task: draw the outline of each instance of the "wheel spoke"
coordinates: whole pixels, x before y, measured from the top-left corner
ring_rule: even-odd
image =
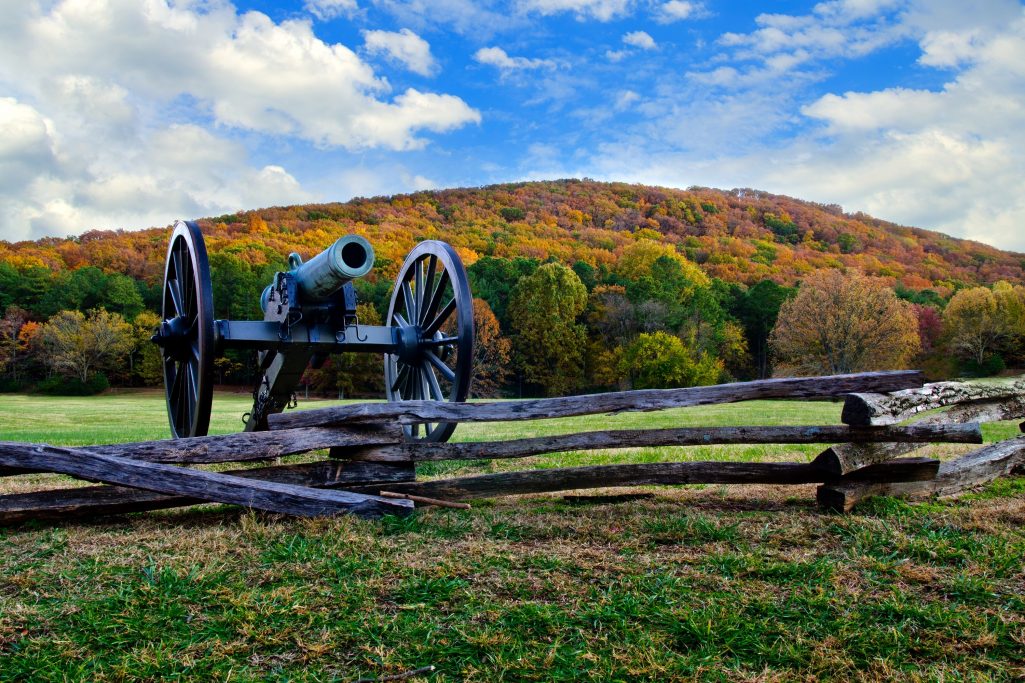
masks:
[[[414,374],[411,367],[407,365],[407,370],[404,382],[403,383],[403,390],[401,394],[404,400],[414,400],[413,375]]]
[[[435,291],[434,286],[434,281],[436,273],[437,263],[437,257],[431,253],[428,260],[428,264],[427,273],[423,284],[424,288],[421,298],[421,302],[420,315],[424,315],[425,308],[433,299]],[[418,322],[423,322],[421,317]]]
[[[392,315],[398,323],[400,327],[409,327],[409,324],[401,314],[396,312]]]
[[[424,329],[424,336],[433,336],[448,319],[457,307],[455,298],[453,298],[445,306],[437,316]]]
[[[449,283],[449,275],[447,270],[443,270],[439,278],[439,282],[437,287],[433,293],[430,301],[422,313],[419,322],[422,325],[434,317],[443,298]]]
[[[404,382],[409,371],[409,365],[402,364],[400,368],[396,362],[397,370],[395,374],[395,379],[391,387],[391,391],[394,393],[398,390],[400,385]]]
[[[182,298],[182,294],[180,282],[177,278],[173,279],[169,278],[167,282],[167,291],[170,296],[174,310],[174,317],[184,316],[184,304]]]
[[[436,401],[444,401],[444,395],[433,368],[429,365],[425,365],[424,368],[429,385],[431,394]]]
[[[186,373],[185,385],[183,393],[183,401],[186,409],[187,417],[185,428],[186,433],[190,433],[194,422],[194,413],[196,406],[195,394],[196,390],[195,378],[192,372],[191,364],[185,362],[182,369]]]
[[[444,378],[451,382],[455,382],[455,372],[436,355],[431,351],[425,351],[424,354],[431,364],[435,366],[441,373]]]
[[[411,315],[411,319],[418,320],[419,313],[423,308],[425,298],[424,289],[424,282],[423,261],[421,260],[414,263],[414,269],[415,285],[416,289],[414,299],[414,304],[416,308],[416,314]]]
[[[406,309],[406,313],[410,320],[416,320],[416,312],[415,305],[410,287],[409,282],[404,280],[400,285]]]

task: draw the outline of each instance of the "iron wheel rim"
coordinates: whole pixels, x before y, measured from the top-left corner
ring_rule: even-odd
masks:
[[[415,340],[406,344],[404,352],[385,354],[385,387],[388,401],[431,400],[449,402],[464,402],[469,394],[472,372],[474,335],[472,298],[465,269],[457,252],[447,243],[430,240],[420,243],[409,253],[400,270],[392,295],[385,324],[399,329],[400,339]],[[456,423],[434,422],[414,425],[403,425],[404,436],[411,441],[446,442],[456,428]]]

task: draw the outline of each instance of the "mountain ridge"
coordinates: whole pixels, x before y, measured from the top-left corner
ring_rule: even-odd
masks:
[[[932,289],[944,298],[960,287],[1006,280],[1025,283],[1025,255],[918,227],[904,226],[860,213],[845,213],[839,205],[822,204],[747,188],[726,190],[694,186],[684,189],[581,179],[566,179],[435,190],[330,203],[271,207],[200,219],[210,253],[228,252],[256,267],[280,263],[291,250],[310,256],[347,231],[368,237],[378,255],[377,276],[391,277],[410,248],[420,239],[442,239],[455,245],[469,263],[481,257],[554,259],[571,265],[580,261],[596,268],[612,268],[624,246],[643,238],[671,244],[711,276],[748,285],[767,278],[791,286],[808,273],[821,268],[855,268],[910,290]],[[167,233],[165,227],[137,230],[90,230],[78,236],[11,243],[0,241],[0,259],[20,268],[41,267],[56,271],[94,265],[107,272],[121,272],[151,285],[162,280]]]

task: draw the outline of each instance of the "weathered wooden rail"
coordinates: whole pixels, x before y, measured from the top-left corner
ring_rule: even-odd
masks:
[[[1025,418],[1025,384],[995,387],[947,383],[924,385],[920,372],[904,371],[807,378],[790,378],[682,389],[638,391],[522,401],[466,404],[413,401],[342,406],[270,416],[271,431],[68,449],[35,444],[0,442],[0,477],[46,472],[64,474],[100,485],[54,488],[0,496],[0,523],[123,513],[215,502],[302,516],[350,513],[366,517],[410,513],[414,501],[396,495],[453,502],[493,496],[609,487],[696,484],[819,484],[818,501],[826,507],[847,510],[869,495],[949,495],[1009,473],[1025,464],[1025,437],[994,444],[947,462],[921,457],[902,457],[926,443],[982,443],[979,421]],[[400,425],[424,422],[478,422],[542,419],[633,411],[644,411],[758,399],[799,399],[844,397],[843,425],[610,430],[499,441],[460,443],[403,443]],[[667,462],[545,469],[417,481],[416,462],[522,458],[566,451],[663,446],[832,443],[811,463]],[[329,460],[253,467],[253,463],[330,448]],[[191,465],[249,463],[244,468],[212,473]],[[921,414],[945,406],[954,406],[942,414]]]

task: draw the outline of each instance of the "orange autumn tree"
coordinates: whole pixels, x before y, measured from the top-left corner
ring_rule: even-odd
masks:
[[[809,275],[801,285],[795,298],[783,303],[776,325],[771,334],[770,343],[784,372],[792,374],[840,374],[864,371],[906,368],[920,349],[917,319],[910,303],[897,299],[896,294],[880,279],[867,277],[857,272],[845,274],[837,270],[826,270]]]

